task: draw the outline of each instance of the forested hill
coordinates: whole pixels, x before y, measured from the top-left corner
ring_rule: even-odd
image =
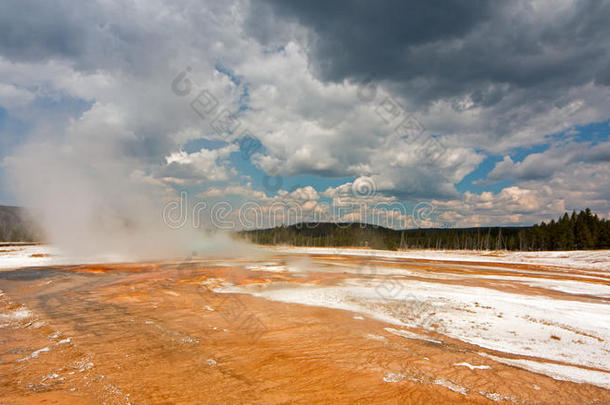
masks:
[[[369,224],[355,223],[304,223],[261,230],[241,231],[240,235],[254,243],[265,244],[286,244],[298,246],[367,246],[372,248],[393,250],[411,248],[464,249],[495,250],[499,249],[514,250],[563,250],[586,249],[610,249],[610,221],[598,218],[587,209],[578,213],[566,214],[557,220],[528,227],[494,227],[443,229],[428,228],[422,229],[395,230]]]
[[[30,222],[26,220],[21,208],[8,206],[0,206],[0,242],[29,242],[38,240],[37,233],[34,229],[35,227]]]

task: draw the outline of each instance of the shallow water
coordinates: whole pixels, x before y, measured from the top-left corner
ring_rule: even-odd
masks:
[[[458,329],[449,321],[464,322],[465,316],[475,310],[482,316],[494,304],[491,297],[477,296],[477,307],[462,307],[463,313],[452,312],[453,320],[430,314],[439,299],[414,290],[414,300],[385,295],[394,284],[378,284],[392,279],[401,283],[436,283],[437,289],[483,288],[503,294],[572,301],[577,305],[609,305],[602,297],[573,294],[525,285],[509,278],[525,270],[568,281],[571,277],[541,267],[453,264],[416,261],[369,261],[365,258],[276,254],[265,258],[224,260],[200,259],[179,263],[147,263],[36,268],[0,272],[0,379],[0,396],[5,403],[317,403],[488,403],[492,401],[512,403],[609,403],[610,391],[595,385],[563,381],[494,361],[479,352],[500,357],[550,361],[537,352],[524,357],[472,344],[449,332]],[[597,342],[603,351],[606,336],[579,336]],[[567,357],[564,364],[600,373],[599,368],[576,365]],[[483,332],[485,325],[476,325],[484,337],[493,342],[494,330]],[[345,285],[356,286],[347,296],[336,295]],[[548,347],[557,344],[571,345],[575,343],[548,338]],[[507,280],[477,278],[484,274],[494,274]],[[392,324],[394,318],[413,323],[409,326]],[[305,293],[310,301],[297,304]],[[352,310],[332,309],[344,304]],[[447,307],[457,303],[450,300],[442,303]]]

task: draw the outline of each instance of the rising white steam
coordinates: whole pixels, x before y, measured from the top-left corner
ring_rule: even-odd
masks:
[[[145,165],[133,150],[133,146],[138,144],[135,134],[124,129],[120,119],[108,119],[113,116],[106,111],[97,119],[98,110],[95,106],[74,123],[61,135],[40,136],[25,145],[5,162],[11,185],[20,204],[26,208],[42,228],[47,241],[74,255],[117,255],[130,258],[179,258],[189,255],[194,251],[220,253],[231,245],[230,238],[212,238],[187,223],[179,229],[169,228],[162,218],[163,206],[176,195],[174,191],[142,169]]]

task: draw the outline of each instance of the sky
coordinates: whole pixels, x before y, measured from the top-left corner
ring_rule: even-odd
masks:
[[[26,206],[50,220],[60,212],[62,220],[122,225],[127,221],[146,221],[145,216],[163,217],[183,199],[191,215],[219,228],[257,227],[306,220],[365,221],[398,228],[423,226],[454,227],[497,225],[527,225],[588,207],[601,216],[610,218],[610,2],[589,0],[441,1],[302,1],[290,0],[166,1],[156,0],[50,1],[7,0],[0,5],[0,204]],[[294,208],[294,218],[287,214],[286,206]]]

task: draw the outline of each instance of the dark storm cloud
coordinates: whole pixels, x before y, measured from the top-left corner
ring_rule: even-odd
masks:
[[[17,60],[35,61],[52,57],[73,57],[81,53],[85,48],[87,29],[83,21],[88,19],[87,7],[70,5],[65,2],[38,1],[24,0],[9,0],[0,2],[0,53],[12,59]]]
[[[340,80],[347,76],[367,75],[373,72],[386,77],[404,74],[396,67],[405,67],[409,47],[427,43],[461,37],[469,32],[479,23],[487,18],[490,12],[489,0],[426,2],[390,1],[373,2],[365,1],[311,1],[307,2],[274,0],[261,0],[270,4],[278,16],[293,19],[304,25],[312,28],[320,37],[320,41],[315,44],[315,50],[321,72],[327,79]]]
[[[155,65],[162,61],[168,60],[173,53],[173,48],[167,45],[172,39],[172,33],[165,32],[166,27],[160,27],[138,15],[143,10],[135,3],[124,5],[119,14],[105,3],[93,2],[74,2],[63,0],[38,1],[30,0],[8,0],[0,2],[0,55],[13,61],[24,62],[39,62],[51,59],[69,60],[76,69],[83,71],[102,69],[110,71],[121,70],[137,74],[149,74]]]
[[[543,11],[534,9],[532,4],[524,2],[458,1],[429,2],[409,1],[309,1],[259,0],[254,4],[266,3],[279,18],[296,22],[310,28],[317,35],[310,52],[317,73],[323,80],[340,81],[346,78],[360,80],[372,74],[376,80],[394,82],[403,94],[407,94],[419,103],[468,93],[476,105],[489,106],[498,102],[512,89],[534,88],[543,90],[533,96],[538,99],[554,99],[557,87],[566,88],[590,82],[607,86],[610,82],[608,50],[610,46],[610,1],[580,1],[555,15],[554,3],[548,3]],[[269,31],[251,23],[252,33],[262,40],[269,42]]]

